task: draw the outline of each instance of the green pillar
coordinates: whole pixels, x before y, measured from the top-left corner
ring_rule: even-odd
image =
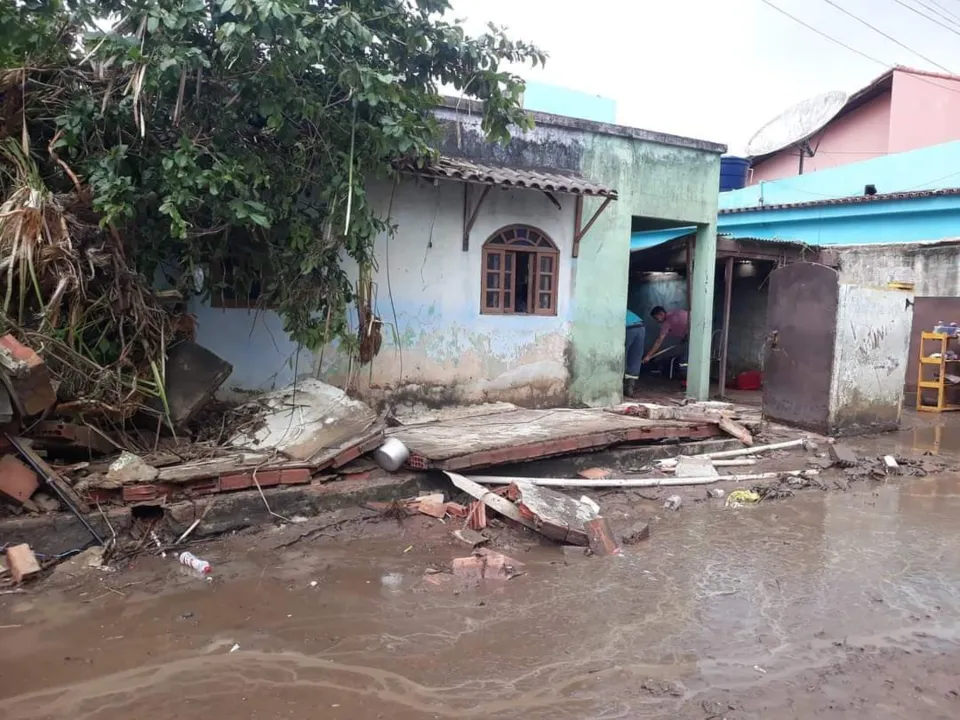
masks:
[[[716,220],[708,224],[697,227],[691,291],[690,326],[687,383],[687,396],[695,400],[707,400],[709,396],[710,380],[710,363],[717,235]]]

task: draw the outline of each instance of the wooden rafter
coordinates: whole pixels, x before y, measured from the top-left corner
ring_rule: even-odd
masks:
[[[469,203],[469,193],[470,183],[464,183],[464,205],[463,228],[462,251],[469,252],[469,241],[470,233],[476,221],[480,209],[492,186],[493,185],[485,185],[480,197],[471,213]]]
[[[576,200],[574,236],[573,243],[572,257],[578,257],[580,241],[590,229],[600,215],[614,199],[613,197],[606,197],[604,201],[590,218],[584,226],[583,221],[583,195],[578,195]]]

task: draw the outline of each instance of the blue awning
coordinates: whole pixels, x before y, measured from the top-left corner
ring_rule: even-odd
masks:
[[[688,227],[672,228],[658,230],[654,230],[635,232],[631,234],[631,243],[630,248],[631,252],[647,249],[693,233],[697,230],[693,225]]]

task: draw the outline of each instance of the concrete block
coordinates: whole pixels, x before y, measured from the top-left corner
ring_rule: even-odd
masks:
[[[11,577],[16,584],[21,583],[24,579],[41,571],[41,569],[33,552],[28,544],[21,544],[8,547],[6,550],[6,557],[8,569]]]
[[[13,455],[6,455],[0,461],[0,493],[21,504],[28,500],[39,487],[39,480],[36,473]]]

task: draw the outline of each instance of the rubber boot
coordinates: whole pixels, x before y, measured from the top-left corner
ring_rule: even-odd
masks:
[[[623,395],[628,398],[633,396],[635,391],[636,380],[632,378],[624,378],[623,385]]]

